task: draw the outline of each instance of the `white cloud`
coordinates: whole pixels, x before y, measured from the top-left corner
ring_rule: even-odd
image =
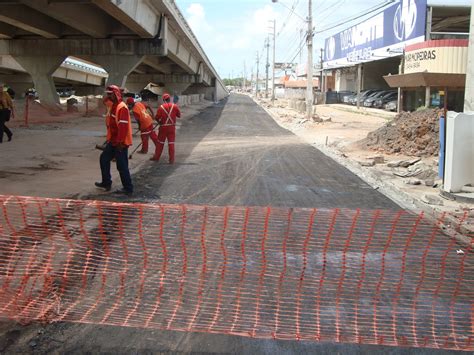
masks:
[[[191,28],[196,35],[200,38],[202,34],[204,37],[208,32],[212,31],[212,26],[207,22],[204,8],[201,4],[197,3],[192,3],[186,10],[188,15],[187,20]]]

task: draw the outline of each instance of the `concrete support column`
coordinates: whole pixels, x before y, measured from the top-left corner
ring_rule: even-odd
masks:
[[[425,89],[425,106],[427,109],[430,105],[431,87],[427,86]]]
[[[142,62],[145,57],[143,56],[125,55],[127,56],[105,55],[97,55],[90,57],[92,61],[100,65],[107,71],[109,76],[106,81],[106,85],[116,85],[120,87],[125,87],[128,75]]]
[[[15,91],[17,98],[22,98],[24,94],[29,88],[33,88],[34,86],[31,76],[25,73],[26,74],[18,74],[0,75],[0,82],[6,83],[10,87]]]
[[[134,82],[127,80],[125,86],[128,90],[130,92],[138,93],[144,89],[150,82],[151,81]]]
[[[62,63],[66,57],[64,56],[12,56],[31,76],[35,86],[36,91],[38,92],[41,103],[47,106],[55,106],[59,103],[59,99],[53,79],[52,75]]]
[[[164,90],[164,92],[167,92],[172,95],[174,94],[179,95],[183,94],[183,92],[191,85],[188,83],[165,83]]]

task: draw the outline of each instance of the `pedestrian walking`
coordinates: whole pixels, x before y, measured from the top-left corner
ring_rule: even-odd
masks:
[[[148,145],[149,139],[150,137],[155,146],[155,152],[158,145],[158,137],[154,130],[153,123],[153,111],[150,112],[151,109],[140,102],[135,102],[134,98],[129,97],[126,102],[129,109],[133,114],[139,126],[139,129],[141,133],[142,149],[136,153],[143,154],[148,154]]]
[[[11,141],[13,135],[10,129],[6,126],[6,122],[10,121],[10,118],[14,118],[15,114],[13,103],[12,99],[7,90],[7,88],[4,84],[0,84],[0,142],[1,144],[3,141],[4,132],[7,135],[8,141]]]
[[[110,191],[112,184],[111,174],[110,172],[111,162],[115,157],[117,169],[119,173],[123,188],[114,192],[130,195],[133,193],[133,186],[128,165],[128,147],[132,145],[132,129],[129,111],[127,105],[123,102],[120,88],[115,85],[111,85],[106,88],[106,97],[103,102],[111,108],[107,113],[106,119],[107,131],[107,141],[105,147],[100,156],[100,165],[102,178],[102,182],[96,182],[94,186]]]
[[[170,164],[174,164],[175,154],[175,141],[176,121],[181,115],[180,110],[177,104],[171,102],[170,94],[164,93],[162,97],[164,103],[158,108],[155,119],[159,122],[160,126],[158,136],[158,144],[156,148],[155,155],[149,160],[159,161],[166,141],[168,141],[169,159]]]

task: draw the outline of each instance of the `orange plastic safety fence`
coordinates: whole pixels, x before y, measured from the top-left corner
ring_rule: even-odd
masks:
[[[253,337],[473,350],[474,276],[472,246],[458,245],[456,239],[443,233],[444,214],[435,222],[422,215],[402,211],[241,207],[223,207],[117,203],[0,196],[0,316],[22,322],[34,320],[52,322],[61,321],[230,334]]]

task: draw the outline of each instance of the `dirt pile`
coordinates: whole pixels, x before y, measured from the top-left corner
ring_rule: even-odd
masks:
[[[360,142],[362,146],[374,150],[390,153],[400,153],[412,156],[433,156],[439,153],[439,114],[443,111],[439,109],[428,109],[423,111],[411,112],[403,112],[399,114],[390,122],[375,131],[369,133],[365,139]]]

